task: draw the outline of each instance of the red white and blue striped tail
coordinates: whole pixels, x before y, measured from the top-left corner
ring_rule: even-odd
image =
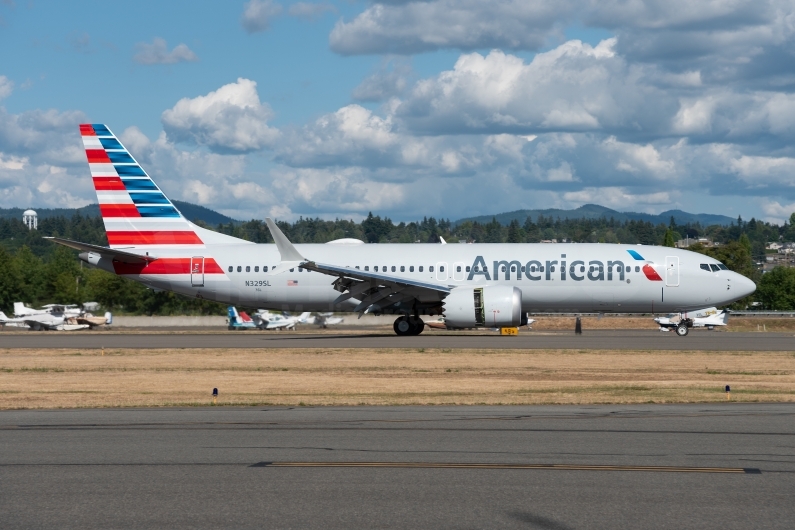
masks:
[[[172,248],[203,248],[204,243],[191,223],[187,221],[144,170],[107,127],[101,124],[81,124],[80,129],[110,248],[144,247],[149,248],[167,247]]]

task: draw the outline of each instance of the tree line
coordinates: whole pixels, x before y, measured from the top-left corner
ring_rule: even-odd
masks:
[[[293,223],[276,222],[289,239],[296,243],[324,243],[335,239],[353,238],[372,243],[437,243],[443,238],[450,243],[468,242],[487,243],[530,243],[551,240],[585,243],[616,243],[672,246],[678,239],[707,237],[722,245],[708,248],[695,243],[689,249],[709,255],[725,263],[729,268],[754,280],[759,290],[748,300],[739,301],[734,307],[745,307],[750,300],[761,301],[766,309],[795,310],[795,270],[780,267],[762,276],[756,264],[764,259],[766,243],[770,241],[795,241],[795,214],[781,226],[756,220],[745,221],[741,219],[727,226],[680,225],[672,218],[668,225],[639,221],[620,222],[613,219],[563,219],[540,216],[523,222],[513,221],[506,227],[493,219],[490,223],[466,222],[455,225],[450,220],[425,217],[420,221],[395,223],[391,219],[370,214],[363,221],[302,218]],[[31,304],[100,302],[104,309],[129,314],[161,315],[188,314],[226,314],[222,304],[182,297],[171,293],[153,291],[140,284],[82,264],[77,258],[77,252],[44,240],[43,236],[56,236],[99,245],[108,245],[101,217],[71,216],[40,219],[38,230],[29,230],[19,219],[0,219],[0,310],[8,313],[16,300]],[[267,227],[260,219],[251,221],[210,226],[200,221],[193,221],[203,227],[256,243],[273,242]]]

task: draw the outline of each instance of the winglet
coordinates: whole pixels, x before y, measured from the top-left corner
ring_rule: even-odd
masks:
[[[444,245],[448,244],[447,243],[444,239],[443,237],[439,236],[440,242],[440,244]]]
[[[280,264],[273,268],[269,274],[277,274],[283,272],[288,269],[298,266],[307,261],[297,250],[278,227],[271,218],[266,218],[265,220],[280,254],[281,260]]]

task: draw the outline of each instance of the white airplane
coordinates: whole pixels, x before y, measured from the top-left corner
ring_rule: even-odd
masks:
[[[308,316],[302,323],[319,326],[326,329],[329,326],[340,324],[344,322],[344,317],[335,317],[333,312],[322,312],[312,316]]]
[[[55,313],[66,315],[70,317],[75,316],[73,317],[79,316],[82,312],[77,305],[51,304],[44,305],[41,309],[37,309],[26,306],[23,302],[14,302],[14,316],[17,317]]]
[[[659,325],[661,330],[667,331],[674,329],[680,334],[680,326],[684,325],[688,328],[706,327],[712,331],[715,327],[726,326],[729,318],[729,310],[724,310],[719,312],[716,307],[711,307],[699,310],[680,313],[671,313],[664,317],[658,317],[654,319]]]
[[[62,314],[52,313],[43,313],[15,318],[9,318],[2,312],[0,312],[0,325],[26,326],[35,331],[47,330],[68,331],[73,331],[90,328],[89,324],[70,323],[70,318]]]
[[[271,219],[265,219],[276,244],[256,244],[201,228],[185,218],[104,124],[83,124],[80,129],[109,242],[109,248],[53,237],[52,241],[81,251],[80,258],[85,262],[152,287],[198,298],[285,311],[333,311],[397,315],[393,328],[398,335],[417,335],[425,328],[421,315],[441,315],[451,327],[513,327],[525,324],[526,312],[582,312],[663,313],[692,311],[706,304],[725,305],[755,292],[755,284],[711,257],[681,249],[652,246],[608,244],[370,244],[345,239],[324,244],[293,245]]]
[[[311,312],[305,312],[296,317],[283,315],[278,313],[271,313],[270,311],[261,309],[256,312],[253,316],[253,320],[258,328],[266,330],[279,329],[294,329],[297,323],[305,323]]]

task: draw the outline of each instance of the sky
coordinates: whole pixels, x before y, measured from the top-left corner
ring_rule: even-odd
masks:
[[[0,0],[0,207],[79,207],[96,201],[78,130],[78,123],[106,123],[170,198],[201,204],[238,219],[361,218],[372,212],[401,222],[432,216],[454,219],[529,208],[575,208],[590,202],[623,211],[657,213],[672,209],[784,222],[795,208],[795,1],[693,0],[467,0],[296,2],[284,0],[131,2]]]

